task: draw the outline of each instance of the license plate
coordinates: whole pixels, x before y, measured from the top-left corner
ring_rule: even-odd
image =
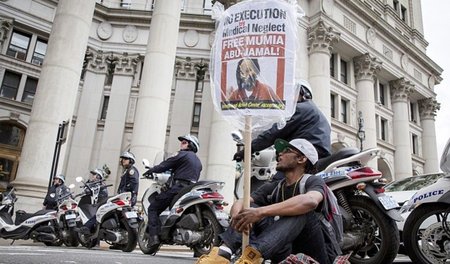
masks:
[[[136,212],[132,211],[128,212],[125,212],[126,219],[127,218],[137,218],[137,216]]]
[[[381,203],[386,210],[388,210],[400,207],[396,200],[395,200],[391,197],[387,195],[383,195],[385,196],[379,196],[378,198]]]
[[[228,219],[228,214],[224,212],[220,211],[216,211],[216,213],[215,213],[217,218],[220,219]]]
[[[65,216],[66,221],[67,220],[71,219],[75,219],[76,217],[76,215],[74,214],[68,214],[66,215]]]

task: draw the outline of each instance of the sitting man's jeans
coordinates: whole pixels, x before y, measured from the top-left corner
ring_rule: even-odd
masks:
[[[268,217],[264,218],[259,222],[254,225],[250,235],[250,245],[261,253],[264,259],[271,259],[273,264],[280,262],[292,253],[300,253],[298,252],[292,252],[294,248],[314,258],[320,263],[324,264],[328,263],[326,255],[322,230],[318,219],[313,211],[304,215],[287,217],[281,217],[275,221],[273,217]],[[234,252],[241,247],[242,241],[242,234],[230,227],[221,236],[225,244]]]

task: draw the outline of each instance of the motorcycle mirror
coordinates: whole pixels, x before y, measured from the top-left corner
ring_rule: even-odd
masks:
[[[74,184],[70,184],[68,187],[70,189],[72,189],[76,186]]]
[[[56,197],[55,196],[55,193],[51,193],[49,196],[52,198]]]
[[[78,182],[82,182],[83,178],[81,177],[76,177],[75,181],[76,179],[76,182],[80,183]]]
[[[230,133],[232,134],[231,135],[234,141],[238,142],[242,141],[243,138],[241,133],[238,131],[234,131]]]
[[[142,162],[145,167],[149,167],[150,165],[150,164],[149,160],[144,158],[143,160],[142,158]]]

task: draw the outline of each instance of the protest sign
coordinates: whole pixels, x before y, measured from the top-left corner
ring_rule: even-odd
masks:
[[[239,128],[243,128],[243,124],[239,125],[246,115],[251,115],[253,119],[253,128],[265,127],[281,119],[285,119],[291,116],[295,110],[296,96],[294,81],[296,42],[296,23],[297,15],[295,6],[284,1],[278,0],[255,0],[241,2],[230,7],[219,17],[212,54],[212,83],[215,107],[224,115],[236,120]]]

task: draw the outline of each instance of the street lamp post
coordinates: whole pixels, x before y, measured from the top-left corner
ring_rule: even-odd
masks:
[[[363,148],[363,142],[365,139],[364,121],[363,116],[362,118],[362,113],[363,112],[359,111],[358,116],[358,129],[357,136],[360,141],[360,149],[362,152]]]

